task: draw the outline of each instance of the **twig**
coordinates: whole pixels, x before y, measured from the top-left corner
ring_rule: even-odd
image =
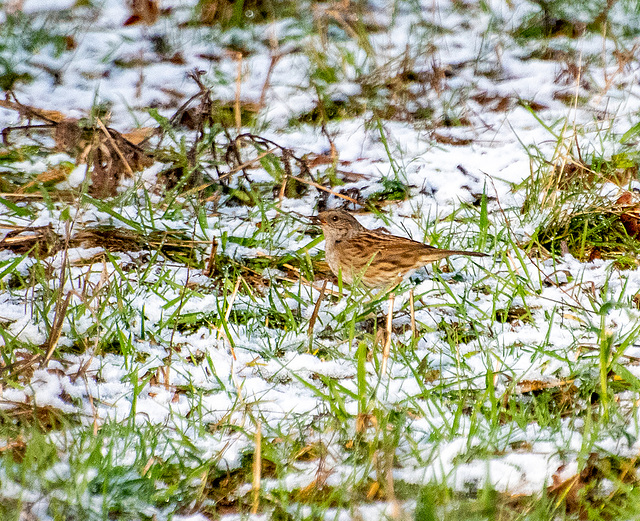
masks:
[[[348,196],[341,194],[323,186],[318,183],[314,182],[315,181],[306,180],[297,176],[290,176],[291,178],[303,183],[308,184],[331,194],[335,196],[349,201],[355,204],[358,204],[358,201]]]
[[[328,281],[326,278],[320,291],[320,294],[317,300],[311,317],[309,321],[308,330],[308,336],[311,337],[313,330],[320,308],[322,302],[324,297],[326,288]]]
[[[134,173],[125,157],[108,130],[99,118],[96,119],[98,125],[105,135],[116,153],[123,163],[126,171],[129,176],[133,177]]]

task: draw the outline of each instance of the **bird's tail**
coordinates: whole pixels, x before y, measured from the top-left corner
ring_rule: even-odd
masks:
[[[478,257],[485,257],[489,255],[481,252],[472,251],[456,250],[435,249],[426,253],[425,258],[426,262],[431,262],[443,259],[453,255],[460,255]]]

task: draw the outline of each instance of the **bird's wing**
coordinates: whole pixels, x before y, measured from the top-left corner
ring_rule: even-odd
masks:
[[[377,257],[389,257],[396,260],[401,266],[410,266],[416,263],[416,268],[422,265],[442,259],[452,255],[486,256],[483,253],[470,251],[441,249],[416,241],[407,238],[382,234],[375,234],[379,246],[379,251],[385,254]]]

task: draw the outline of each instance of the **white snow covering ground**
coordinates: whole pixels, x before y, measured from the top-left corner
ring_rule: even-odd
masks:
[[[379,376],[380,353],[374,353],[365,363],[370,402],[379,409],[411,411],[399,426],[393,480],[420,486],[436,480],[459,492],[491,487],[515,495],[540,494],[556,474],[570,476],[584,450],[638,457],[637,391],[620,392],[615,399],[629,411],[610,432],[590,432],[573,416],[548,425],[493,424],[487,415],[462,413],[442,390],[477,389],[478,410],[514,393],[515,382],[599,379],[598,348],[605,334],[613,335],[619,363],[638,378],[638,310],[630,303],[640,287],[640,272],[617,269],[609,259],[583,263],[569,255],[542,261],[506,247],[527,239],[545,214],[519,215],[526,194],[516,188],[532,174],[532,155],[554,162],[561,133],[570,144],[575,128],[582,151],[610,157],[621,150],[620,140],[602,138],[623,134],[636,123],[640,108],[640,69],[635,61],[619,69],[615,52],[627,44],[623,29],[640,23],[616,4],[610,18],[618,23],[616,37],[588,32],[576,39],[560,36],[545,41],[549,49],[571,53],[582,63],[581,84],[563,75],[561,62],[529,57],[542,45],[540,40],[515,40],[512,33],[536,8],[524,0],[471,2],[422,1],[419,17],[409,5],[372,1],[364,21],[382,27],[369,35],[370,55],[338,23],[329,24],[326,46],[308,30],[327,5],[315,3],[304,21],[281,20],[226,32],[217,27],[178,27],[190,14],[195,1],[162,1],[166,13],[152,26],[121,26],[129,15],[124,2],[93,2],[94,7],[73,7],[75,2],[25,0],[21,8],[39,24],[75,38],[77,48],[59,54],[49,44],[26,55],[12,55],[16,68],[34,75],[33,82],[18,84],[14,93],[21,103],[83,118],[97,102],[110,108],[110,126],[123,132],[155,123],[146,107],[154,107],[167,118],[198,89],[185,73],[197,67],[218,100],[235,100],[237,63],[226,48],[235,42],[252,51],[242,61],[241,100],[259,101],[273,52],[283,54],[273,70],[256,133],[294,151],[297,156],[329,153],[331,137],[345,169],[363,176],[343,186],[374,194],[399,166],[401,180],[411,187],[408,200],[385,207],[386,223],[372,214],[358,215],[362,224],[450,247],[473,247],[480,230],[470,205],[484,193],[489,197],[488,257],[472,261],[461,257],[450,259],[451,274],[423,279],[413,290],[422,297],[415,316],[424,334],[409,353],[410,333],[395,334],[387,375]],[[199,272],[155,256],[156,266],[146,270],[149,255],[116,253],[114,262],[84,264],[102,250],[77,248],[42,261],[54,271],[71,261],[63,293],[72,292],[70,319],[64,322],[59,346],[68,348],[118,332],[113,342],[131,352],[66,354],[35,370],[28,384],[0,387],[0,407],[9,410],[23,403],[79,414],[79,432],[90,426],[112,425],[101,450],[111,465],[130,466],[153,458],[171,465],[186,457],[191,466],[214,458],[221,470],[238,468],[244,454],[253,449],[256,420],[261,422],[263,440],[291,436],[327,447],[320,471],[317,461],[293,462],[283,478],[263,480],[263,489],[303,489],[324,473],[327,486],[347,487],[360,475],[376,479],[375,468],[354,463],[331,424],[339,411],[352,434],[359,411],[357,343],[328,334],[350,319],[356,297],[322,301],[310,350],[306,326],[319,295],[318,287],[275,281],[276,271],[263,274],[274,282],[263,294],[221,292]],[[437,118],[465,118],[467,125],[436,128],[437,134],[469,143],[453,145],[435,141],[433,129],[414,121],[382,120],[389,156],[368,107],[359,116],[330,121],[324,135],[317,126],[290,123],[316,106],[316,91],[308,82],[318,66],[301,50],[316,49],[344,76],[326,87],[334,100],[359,97],[363,75],[400,73],[407,52],[413,71],[432,71],[434,63],[446,70],[440,89],[428,88],[417,101]],[[58,445],[60,461],[43,476],[21,483],[0,460],[1,496],[28,502],[34,519],[52,519],[50,492],[60,480],[89,484],[102,472],[94,459],[83,468],[73,459],[86,457],[91,440],[53,433],[47,435]],[[153,221],[155,228],[194,230],[200,240],[255,236],[260,214],[244,207],[211,207],[202,229],[193,215],[165,215],[160,207],[150,212],[142,192],[123,201],[119,212],[136,222]],[[35,346],[44,344],[56,311],[30,289],[15,289],[4,283],[0,292],[1,342]],[[310,238],[300,220],[279,219],[271,246],[250,247],[229,241],[218,251],[234,259],[297,252]],[[64,235],[63,205],[29,202],[34,213],[20,218],[10,206],[0,205],[0,225],[52,226]],[[252,318],[219,328],[175,329],[175,315],[219,315],[229,307]],[[327,518],[385,519],[394,513],[392,502],[375,502],[327,513]],[[75,226],[125,224],[92,206],[72,209]],[[465,326],[463,321],[487,324],[467,342],[450,345],[440,325]],[[10,164],[10,168],[37,173],[73,158],[59,153]],[[281,209],[309,216],[316,211],[320,191],[312,188],[303,198],[282,200]],[[158,519],[201,521],[209,517],[161,509],[140,497],[140,512]],[[302,317],[306,323],[298,331],[265,324],[268,308]],[[119,441],[113,423],[136,426],[157,437],[141,445],[128,438]],[[108,498],[98,489],[73,500],[97,517]],[[494,309],[529,308],[531,319],[490,323]],[[172,64],[153,50],[151,35],[163,39],[183,60]],[[396,324],[408,324],[407,292],[395,298]],[[27,123],[15,111],[0,108],[0,128]],[[507,110],[497,110],[472,98],[509,97]],[[4,278],[30,274],[35,261],[26,257]],[[87,171],[80,164],[60,188],[80,186]],[[162,167],[155,165],[140,175],[150,187]],[[603,199],[614,200],[622,189],[612,184],[603,188]],[[417,368],[421,361],[439,376],[431,383]],[[557,94],[581,95],[586,101],[573,106]],[[116,61],[144,60],[144,67],[119,67]],[[20,256],[4,250],[0,255],[2,267]],[[399,509],[410,514],[416,501],[400,501]],[[32,143],[32,137],[15,133],[14,142]],[[270,180],[268,173],[254,170],[255,179]],[[183,305],[183,287],[195,289]],[[545,108],[532,111],[518,100]],[[459,220],[446,220],[462,207]]]

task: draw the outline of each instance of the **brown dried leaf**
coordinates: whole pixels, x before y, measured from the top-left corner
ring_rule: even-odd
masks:
[[[554,379],[545,381],[539,380],[525,380],[518,382],[516,388],[521,393],[528,393],[548,389],[552,389],[570,386],[573,385],[574,380],[556,380]]]
[[[14,462],[19,464],[23,461],[26,451],[27,445],[20,435],[17,439],[7,439],[5,444],[0,448],[0,455],[6,454],[10,454]]]
[[[134,145],[138,145],[145,140],[152,136],[156,131],[156,129],[152,127],[141,127],[120,135],[125,139]]]
[[[41,184],[52,182],[60,182],[66,180],[74,165],[67,164],[62,165],[58,165],[39,174],[36,179],[24,185],[17,190],[18,194],[24,193],[34,186]]]
[[[125,26],[133,25],[141,23],[148,25],[153,25],[157,19],[160,12],[157,0],[130,0],[129,5],[129,9],[131,14],[127,20],[122,24]]]
[[[144,237],[140,234],[132,230],[115,228],[113,229],[90,229],[84,230],[76,234],[70,243],[85,248],[101,247],[111,252],[118,251],[141,251],[145,245]]]
[[[117,186],[121,178],[125,177],[152,165],[155,160],[142,149],[125,138],[120,133],[113,129],[108,129],[99,123],[102,128],[95,135],[98,141],[90,150],[86,161],[93,164],[91,194],[96,197],[101,198],[115,195],[117,191]]]
[[[436,142],[456,146],[467,146],[473,143],[473,139],[458,138],[451,136],[446,136],[437,132],[433,132],[432,136]]]
[[[10,250],[18,254],[23,254],[31,250],[32,255],[38,258],[44,258],[57,252],[60,247],[60,238],[54,231],[51,225],[39,227],[14,227],[0,242],[0,250]],[[4,230],[9,227],[3,226]]]
[[[0,99],[0,107],[6,108],[12,110],[18,111],[23,117],[34,119],[41,119],[48,122],[58,123],[68,118],[67,116],[59,111],[42,109],[27,105],[23,105],[20,103],[10,101],[6,99]]]
[[[637,172],[637,168],[602,168],[608,165],[602,165],[600,171],[596,171],[588,165],[581,162],[571,157],[567,157],[563,162],[554,165],[554,172],[557,188],[561,190],[573,187],[578,187],[591,188],[596,182],[611,182],[621,186],[627,185],[631,179],[636,177]]]
[[[562,475],[566,465],[560,466],[552,477],[553,484],[547,488],[547,492],[550,497],[555,498],[560,501],[564,501],[567,514],[577,514],[581,520],[586,520],[588,512],[586,508],[590,501],[594,500],[592,491],[594,484],[610,473],[610,462],[605,458],[601,458],[597,453],[591,453],[584,468],[580,473],[565,479]]]
[[[492,95],[485,91],[472,95],[472,99],[488,110],[499,112],[504,112],[510,109],[515,104],[517,100],[508,96],[504,96],[496,94]]]
[[[104,198],[116,195],[120,171],[116,169],[109,149],[105,145],[100,145],[93,150],[92,158],[93,168],[91,175],[91,186],[90,191],[91,195],[97,198]]]
[[[620,219],[625,229],[630,237],[640,238],[640,197],[638,194],[627,191],[617,199],[616,204],[617,206],[621,207],[622,212],[620,215]]]
[[[28,403],[4,402],[4,404],[12,405],[14,407],[4,408],[4,415],[12,420],[16,425],[27,425],[35,427],[44,432],[48,432],[61,429],[71,418],[70,416],[52,406],[39,406]]]
[[[81,129],[77,119],[69,118],[65,118],[65,119],[57,123],[54,128],[54,138],[56,145],[56,149],[59,151],[75,154],[79,148],[85,148],[87,141],[87,137],[83,129]]]

